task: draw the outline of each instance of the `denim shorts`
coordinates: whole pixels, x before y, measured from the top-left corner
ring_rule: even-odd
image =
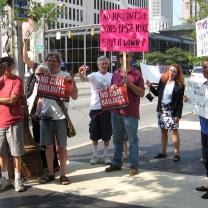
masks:
[[[10,152],[12,156],[20,156],[24,154],[25,153],[24,146],[24,135],[23,122],[19,122],[15,124],[14,124],[8,128],[0,128],[0,155],[4,156],[8,156],[8,155]]]
[[[49,145],[56,144],[60,146],[65,147],[67,146],[67,134],[66,119],[57,120],[47,119],[41,119],[40,122],[40,145]]]

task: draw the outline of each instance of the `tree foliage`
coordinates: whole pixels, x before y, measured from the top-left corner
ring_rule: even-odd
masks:
[[[158,64],[161,65],[170,65],[175,63],[182,64],[189,64],[189,59],[187,55],[188,55],[188,53],[184,51],[179,48],[170,48],[164,53],[157,51],[158,52],[147,53],[145,56],[145,57],[147,64],[154,65]]]

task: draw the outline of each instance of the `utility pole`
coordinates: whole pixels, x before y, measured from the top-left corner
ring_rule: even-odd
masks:
[[[9,16],[9,29],[11,30],[11,34],[10,54],[15,59],[16,69],[16,74],[22,78],[24,77],[24,68],[23,64],[22,47],[22,22],[18,20],[15,20],[14,15],[14,6],[15,0],[11,0],[13,1],[10,1],[8,10]]]

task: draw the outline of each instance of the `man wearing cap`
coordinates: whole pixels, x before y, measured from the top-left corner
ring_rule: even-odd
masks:
[[[24,185],[20,177],[21,173],[20,171],[21,167],[21,157],[24,153],[24,147],[23,124],[23,118],[24,120],[22,107],[23,89],[23,81],[17,76],[13,74],[14,66],[14,62],[13,58],[9,57],[4,57],[0,59],[0,69],[4,71],[4,74],[0,78],[0,113],[1,111],[0,118],[0,164],[2,172],[2,177],[0,180],[0,190],[3,190],[12,185],[8,175],[8,166],[7,168],[8,161],[8,157],[9,151],[13,157],[15,178],[14,183],[15,191],[20,192],[25,191]]]

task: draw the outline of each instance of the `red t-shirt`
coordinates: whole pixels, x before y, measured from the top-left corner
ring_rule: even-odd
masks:
[[[10,105],[0,104],[0,128],[7,128],[14,124],[18,122],[23,121],[24,117],[23,116],[22,104],[23,90],[23,83],[22,79],[16,76],[14,76],[11,78],[9,78],[5,79],[3,75],[1,78],[0,76],[0,97],[3,98],[10,97],[14,95],[18,96],[20,97],[14,105]]]
[[[140,118],[139,114],[140,98],[140,97],[135,94],[131,89],[127,87],[127,92],[129,100],[129,102],[128,106],[119,110],[114,110],[124,116],[130,116]],[[133,68],[131,68],[131,69],[127,74],[128,79],[137,86],[138,86],[144,89],[144,82],[143,78],[141,74],[137,69]],[[123,73],[120,68],[113,73],[112,81],[111,79],[111,84],[115,84],[119,86],[124,84],[123,81]]]

